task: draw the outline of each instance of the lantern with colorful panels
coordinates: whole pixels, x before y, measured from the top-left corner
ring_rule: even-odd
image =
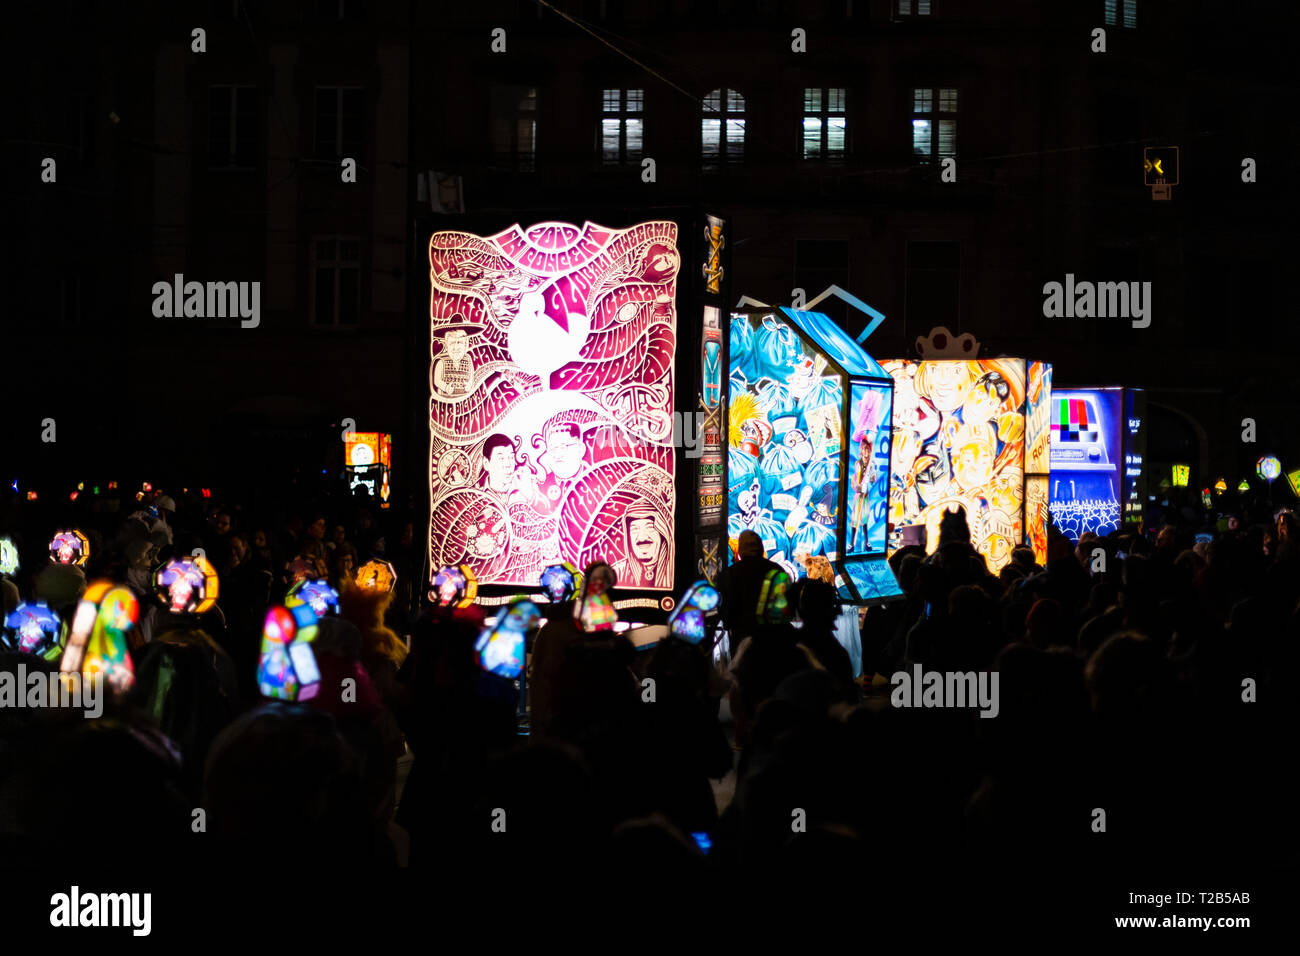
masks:
[[[128,691],[134,683],[134,667],[129,652],[129,636],[139,617],[139,602],[128,588],[105,581],[97,581],[88,586],[77,607],[65,651],[60,664],[60,672],[79,673],[89,677],[102,672],[109,686],[119,693]]]
[[[761,587],[756,607],[756,619],[760,624],[774,626],[788,623],[794,614],[789,602],[788,592],[792,582],[790,576],[780,569],[768,570]]]
[[[89,556],[90,550],[88,540],[78,529],[57,532],[50,544],[50,552],[51,560],[59,564],[84,566]]]
[[[154,575],[154,589],[159,599],[171,614],[204,614],[215,605],[219,591],[219,577],[211,564],[202,554],[186,558],[173,558],[160,567]]]
[[[1286,479],[1293,493],[1300,498],[1300,469],[1295,470],[1286,474]]]
[[[1126,524],[1141,522],[1147,492],[1144,460],[1146,451],[1145,392],[1141,389],[1113,386],[1063,388],[1053,383],[1051,394],[1050,510],[1055,525],[1074,543],[1087,531],[1104,536]],[[1189,477],[1189,465],[1173,466],[1173,485],[1185,487]]]
[[[1220,478],[1215,482],[1214,487],[1215,492],[1220,494],[1225,493],[1228,489],[1228,488],[1225,478]]]
[[[4,618],[4,627],[0,635],[0,643],[14,651],[55,660],[63,651],[60,645],[61,623],[59,616],[42,601],[32,603],[22,602]]]
[[[338,592],[325,581],[313,580],[306,580],[295,583],[286,594],[285,605],[290,608],[305,604],[311,608],[318,618],[337,613],[339,598]]]
[[[465,608],[471,605],[477,597],[477,576],[467,564],[444,567],[434,576],[430,597],[441,607]]]
[[[720,597],[718,590],[706,581],[701,580],[694,583],[688,590],[680,602],[670,615],[668,621],[669,632],[675,637],[692,644],[699,644],[707,634],[707,617],[719,607]]]
[[[396,581],[396,574],[394,566],[390,563],[381,559],[370,559],[357,570],[355,577],[356,586],[369,590],[377,590],[385,593],[392,591]]]
[[[540,609],[532,602],[524,598],[516,598],[500,612],[492,625],[483,628],[474,646],[481,668],[490,673],[513,680],[519,678],[524,666],[527,633],[536,626],[541,617]]]
[[[1250,491],[1250,485],[1248,479],[1243,478],[1237,487],[1238,492],[1245,493]]]
[[[586,567],[575,602],[575,620],[584,632],[614,631],[619,616],[613,605],[609,592],[616,584],[617,578],[612,568],[604,562],[596,562]]]
[[[1258,460],[1256,470],[1258,476],[1271,484],[1281,473],[1281,464],[1279,459],[1273,456],[1263,456]]]
[[[379,500],[381,509],[389,507],[391,458],[391,435],[387,433],[349,431],[344,435],[345,451],[345,468],[348,478],[350,491],[365,484],[373,498]]]
[[[544,567],[539,583],[542,590],[553,604],[560,604],[572,600],[581,586],[582,573],[569,561]]]
[[[906,527],[925,526],[928,553],[937,550],[940,522],[946,511],[960,509],[965,512],[972,543],[995,574],[1010,560],[1012,548],[1024,542],[1033,548],[1038,561],[1046,563],[1051,441],[1049,418],[1052,393],[1050,364],[1021,358],[978,358],[979,345],[969,333],[955,337],[941,326],[915,342],[920,358],[882,362],[895,382],[890,470],[889,514],[893,533],[890,552],[902,546]]]
[[[316,637],[318,617],[309,605],[305,603],[292,607],[274,606],[269,609],[265,619],[257,677],[259,690],[264,697],[293,701],[307,700],[316,696],[320,688],[320,672],[310,643]]]
[[[841,599],[854,604],[869,604],[902,596],[886,563],[888,482],[893,381],[888,373],[825,313],[784,308],[732,312],[730,330],[728,494],[730,557],[733,561],[738,537],[747,529],[758,534],[767,557],[782,567],[792,580],[806,576],[809,561],[828,559],[836,570]]]
[[[19,568],[19,559],[17,547],[9,537],[0,537],[0,575],[12,576],[16,574]]]

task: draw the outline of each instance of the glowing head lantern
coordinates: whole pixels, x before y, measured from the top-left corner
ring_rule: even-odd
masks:
[[[338,592],[326,582],[317,580],[304,580],[296,583],[290,588],[286,596],[286,606],[290,608],[306,604],[320,618],[337,612],[339,597]]]
[[[47,657],[53,652],[57,657],[61,625],[58,615],[43,602],[29,603],[23,602],[4,618],[3,639],[8,647],[21,653]]]
[[[266,697],[294,701],[307,700],[316,696],[320,688],[320,672],[310,643],[316,634],[318,620],[315,613],[308,604],[299,604],[294,607],[276,606],[270,608],[265,619],[257,678],[260,692]]]
[[[699,644],[706,635],[706,616],[718,607],[720,600],[719,591],[706,581],[698,581],[692,585],[669,617],[668,622],[669,631],[673,636],[692,644]]]
[[[0,574],[12,576],[19,570],[18,550],[12,540],[3,536],[0,540]]]
[[[763,625],[773,626],[787,623],[791,620],[793,609],[789,606],[788,592],[791,582],[790,576],[778,568],[767,572],[761,587],[756,609],[756,618]]]
[[[545,567],[540,578],[540,586],[552,603],[559,604],[572,600],[580,587],[582,574],[569,562],[562,563]]]
[[[1259,477],[1271,483],[1281,474],[1281,463],[1276,457],[1270,456],[1264,456],[1259,459],[1257,463],[1257,473]]]
[[[66,673],[81,673],[87,676],[103,673],[109,686],[119,693],[128,691],[134,683],[134,666],[128,650],[128,636],[139,618],[139,602],[128,588],[105,581],[96,581],[88,587],[78,605],[73,621],[67,647],[60,662],[60,671]]]
[[[480,666],[487,672],[511,679],[518,678],[523,669],[526,652],[526,635],[537,623],[541,615],[537,605],[526,599],[520,598],[514,600],[501,611],[494,625],[484,628],[476,642],[475,648]]]
[[[616,585],[617,578],[612,568],[604,562],[597,562],[588,566],[583,576],[575,604],[575,618],[582,630],[587,632],[612,631],[618,619],[609,591]]]
[[[52,540],[50,546],[51,559],[56,563],[68,565],[84,566],[89,556],[90,550],[87,538],[79,531],[74,529],[57,533]]]
[[[477,595],[477,577],[469,565],[443,567],[434,578],[430,597],[440,606],[463,608],[472,604]]]
[[[361,566],[356,573],[355,582],[357,586],[365,589],[386,592],[392,591],[396,580],[396,573],[392,563],[378,559],[372,559]]]
[[[205,556],[196,555],[191,558],[172,559],[158,569],[154,577],[155,592],[171,614],[203,614],[214,606],[218,597],[219,581],[217,573]]]

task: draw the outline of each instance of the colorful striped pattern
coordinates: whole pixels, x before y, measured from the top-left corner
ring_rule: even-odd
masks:
[[[1074,398],[1060,398],[1058,402],[1058,412],[1057,419],[1052,425],[1052,430],[1056,433],[1053,437],[1056,442],[1096,442],[1099,438],[1099,429],[1096,421],[1089,421],[1087,400]]]

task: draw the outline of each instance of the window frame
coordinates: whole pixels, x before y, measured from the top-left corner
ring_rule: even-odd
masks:
[[[850,150],[848,126],[848,87],[825,86],[821,87],[805,87],[803,91],[803,103],[800,111],[801,123],[799,146],[800,161],[830,164],[841,163],[847,160]],[[820,123],[820,135],[819,154],[812,156],[808,155],[808,119],[817,118]],[[830,119],[843,118],[843,141],[841,149],[833,153],[830,148]],[[818,92],[819,105],[816,111],[810,111],[808,104],[808,94],[814,90]],[[840,95],[840,108],[832,110],[829,105],[831,91],[837,91]]]
[[[748,101],[744,94],[735,88],[723,86],[710,91],[701,102],[700,125],[700,155],[702,168],[707,171],[719,171],[726,168],[743,164],[746,158],[747,116]],[[712,158],[706,154],[705,123],[718,122],[718,137],[716,143],[716,151]],[[733,122],[739,122],[740,134],[735,156],[728,147],[734,142],[727,134]],[[706,105],[713,94],[718,94],[720,109],[713,111]],[[737,110],[728,109],[728,104],[732,95],[738,98],[743,106]]]
[[[597,130],[597,154],[601,168],[612,168],[640,163],[645,155],[645,106],[646,100],[644,87],[613,87],[601,86]],[[606,122],[618,122],[618,158],[607,158],[606,153]],[[635,119],[640,123],[640,146],[634,158],[628,148],[628,122]],[[618,108],[612,111],[607,105],[608,93],[618,92]],[[629,93],[639,93],[637,110],[628,108]]]
[[[363,290],[362,285],[362,271],[364,255],[363,238],[359,235],[326,233],[311,235],[310,290],[310,325],[315,329],[349,330],[361,327]],[[340,321],[341,287],[341,275],[345,269],[356,272],[356,322]],[[333,271],[332,322],[320,322],[318,290],[321,268],[329,268]],[[356,261],[341,259],[342,244],[346,242],[354,242],[358,245]],[[324,242],[333,242],[335,246],[333,257],[320,257],[320,244]]]
[[[958,85],[942,86],[933,84],[925,87],[909,85],[911,104],[909,112],[910,154],[914,165],[928,165],[941,162],[947,158],[957,158],[958,121],[961,114],[962,93]],[[926,154],[917,153],[916,122],[922,118],[929,124],[929,148]],[[951,123],[952,146],[949,152],[941,152],[941,123]],[[919,93],[928,93],[928,108],[918,109]],[[946,110],[943,106],[945,95],[951,93],[954,108]]]

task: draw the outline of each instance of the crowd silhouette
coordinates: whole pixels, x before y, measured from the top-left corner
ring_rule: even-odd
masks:
[[[67,621],[89,579],[111,578],[137,591],[142,608],[135,686],[94,721],[64,711],[0,710],[0,866],[20,867],[79,852],[93,819],[129,840],[131,858],[153,867],[246,867],[278,861],[298,871],[361,872],[405,866],[458,873],[518,872],[543,885],[561,874],[583,874],[589,893],[651,871],[735,906],[748,890],[833,885],[870,903],[879,920],[893,903],[918,903],[943,913],[953,893],[1013,915],[1053,889],[1167,869],[1224,875],[1294,865],[1297,842],[1288,769],[1297,709],[1290,686],[1300,634],[1300,521],[1262,500],[1227,518],[1168,508],[1155,539],[1130,529],[1073,543],[1053,532],[1045,567],[1022,547],[997,577],[988,572],[958,514],[946,518],[934,553],[907,546],[889,559],[906,597],[862,614],[860,673],[836,637],[836,592],[818,580],[797,582],[783,614],[765,613],[760,594],[771,564],[748,535],[719,583],[727,654],[670,637],[639,651],[624,631],[584,631],[571,604],[551,604],[530,650],[528,723],[521,726],[518,685],[480,668],[475,651],[484,609],[421,606],[424,555],[417,523],[360,499],[336,498],[259,513],[186,495],[145,497],[134,512],[44,507],[8,496],[0,513],[0,533],[17,543],[21,568],[1,585],[6,615],[22,600],[43,600]],[[264,615],[302,575],[328,581],[340,591],[339,614],[322,619],[314,645],[324,692],[304,703],[261,699],[255,677]],[[917,663],[929,671],[998,671],[1001,700],[996,720],[971,709],[894,709],[888,677]],[[152,596],[151,568],[201,547],[221,577],[218,606],[202,615],[169,615]],[[91,552],[85,569],[50,562],[47,545],[56,527],[84,532]],[[390,594],[356,588],[350,576],[371,557],[393,564],[398,585]],[[0,669],[59,666],[6,647]],[[357,686],[352,701],[329,691],[350,676]],[[208,840],[193,832],[194,809],[205,810]]]

